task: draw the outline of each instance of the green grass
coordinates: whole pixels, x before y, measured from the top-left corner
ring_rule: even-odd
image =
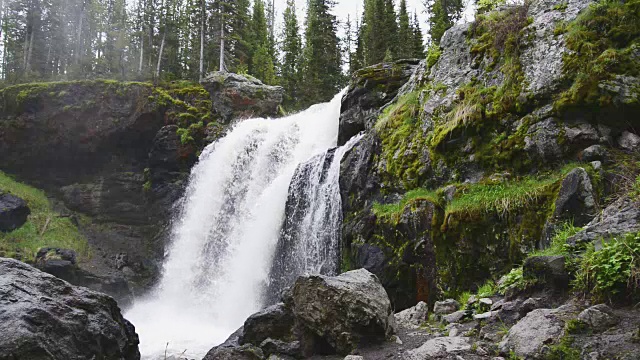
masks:
[[[16,181],[4,173],[0,171],[0,191],[7,192],[26,200],[31,210],[28,220],[22,227],[9,233],[0,233],[0,256],[11,257],[24,261],[32,261],[40,247],[57,247],[75,250],[81,260],[89,256],[89,250],[87,241],[79,232],[77,228],[69,218],[60,217],[58,213],[52,210],[51,205],[44,192]]]
[[[447,214],[458,213],[473,215],[495,211],[499,214],[503,215],[515,209],[522,208],[532,203],[543,196],[549,195],[554,184],[559,180],[559,176],[550,176],[543,178],[537,178],[529,177],[516,181],[510,181],[502,183],[488,184],[477,184],[466,187],[460,187],[461,194],[454,199],[446,208]]]
[[[583,229],[575,226],[570,222],[561,225],[554,236],[549,247],[544,249],[533,251],[528,257],[541,256],[559,256],[557,255],[565,256],[570,255],[571,247],[567,243],[567,239],[576,234]]]
[[[399,202],[391,204],[384,204],[374,203],[373,208],[374,214],[379,217],[392,217],[401,214],[407,205],[416,200],[420,200],[424,199],[436,204],[440,204],[441,198],[437,191],[419,188],[407,192]]]

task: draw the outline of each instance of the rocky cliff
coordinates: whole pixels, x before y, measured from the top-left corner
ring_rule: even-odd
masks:
[[[377,65],[356,72],[343,103],[340,125],[342,141],[362,130],[367,134],[343,160],[341,178],[344,220],[342,269],[365,267],[380,277],[398,310],[422,301],[432,304],[440,296],[474,291],[488,280],[495,280],[523,261],[532,251],[546,248],[559,230],[568,223],[577,230],[590,223],[577,237],[595,239],[594,233],[610,237],[638,230],[637,197],[623,201],[630,205],[623,209],[615,200],[626,196],[636,181],[640,135],[640,56],[637,2],[596,4],[587,0],[557,1],[536,0],[479,15],[473,23],[458,24],[446,32],[438,49],[432,49],[426,61]],[[604,211],[625,224],[612,225],[593,218]]]
[[[164,252],[166,230],[174,204],[180,197],[191,168],[204,146],[221,136],[232,121],[252,116],[275,116],[282,99],[282,89],[264,85],[254,80],[231,74],[211,74],[201,85],[179,82],[156,86],[146,83],[125,83],[105,80],[17,85],[0,90],[0,170],[45,191],[51,203],[48,217],[54,219],[61,217],[72,219],[68,226],[88,242],[88,251],[78,255],[79,268],[64,270],[68,280],[109,293],[125,304],[131,297],[132,292],[138,292],[150,285],[157,275]],[[25,237],[15,231],[0,238],[0,255],[11,255],[33,263],[36,255],[24,250],[35,251]],[[42,220],[34,231],[41,247],[53,246],[45,242],[54,222]],[[43,265],[48,259],[43,257],[38,259]],[[11,187],[8,179],[2,186]]]

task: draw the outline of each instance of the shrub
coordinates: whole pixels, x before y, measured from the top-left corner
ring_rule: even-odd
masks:
[[[577,277],[575,281],[577,289],[590,296],[596,301],[621,302],[638,299],[640,284],[640,233],[634,233],[615,238],[607,242],[602,241],[600,250],[596,250],[595,246],[591,245],[582,259]]]

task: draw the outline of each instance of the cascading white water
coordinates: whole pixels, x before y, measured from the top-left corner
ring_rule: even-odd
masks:
[[[135,326],[141,342],[140,347],[143,358],[164,358],[165,354],[182,354],[188,358],[201,357],[213,346],[220,343],[243,323],[246,317],[260,309],[263,295],[283,222],[289,186],[297,166],[315,155],[324,153],[336,144],[342,92],[329,103],[316,105],[301,113],[277,120],[254,119],[241,122],[223,138],[205,149],[198,163],[193,169],[183,202],[182,209],[172,233],[172,242],[158,289],[146,298],[138,300],[125,315]],[[340,211],[338,185],[339,161],[336,157],[328,175],[335,183],[331,189],[332,198],[315,198],[320,206],[332,206],[331,211]],[[325,222],[324,210],[315,218],[309,219],[310,229],[321,229],[321,225],[312,222]],[[334,226],[335,219],[329,219],[328,227]]]

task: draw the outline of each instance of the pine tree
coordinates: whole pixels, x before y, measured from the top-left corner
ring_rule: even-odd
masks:
[[[446,30],[450,28],[461,16],[463,8],[462,0],[430,0],[425,2],[425,4],[430,14],[429,20],[431,41],[438,45],[441,38]]]
[[[329,0],[308,0],[308,4],[305,35],[305,42],[303,66],[303,77],[304,95],[303,104],[308,105],[329,100],[338,92],[344,81],[342,73],[342,64],[340,42],[337,36],[337,20],[331,11],[336,2]]]
[[[281,51],[283,55],[280,74],[281,78],[280,83],[285,90],[285,106],[290,107],[295,106],[299,100],[300,94],[300,63],[302,52],[302,43],[299,31],[299,27],[296,12],[295,0],[287,0],[287,6],[284,15],[284,27],[282,37]]]
[[[268,26],[265,14],[264,2],[261,0],[256,0],[253,7],[253,15],[251,21],[252,35],[252,45],[253,53],[251,56],[251,60],[249,69],[249,73],[268,84],[273,84],[275,81],[275,69],[273,56],[271,56]]]
[[[421,59],[425,57],[425,51],[424,40],[417,13],[416,11],[414,14],[414,19],[413,24],[411,28],[413,34],[411,39],[412,45],[412,52],[411,57]]]
[[[407,9],[406,0],[401,0],[398,16],[399,21],[398,32],[398,45],[397,58],[402,59],[410,58],[415,56],[415,34],[413,25],[411,24],[409,15]]]
[[[398,30],[397,17],[395,12],[393,0],[385,0],[384,4],[383,21],[380,35],[384,38],[384,43],[383,47],[385,51],[385,58],[387,58],[387,53],[390,54],[389,61],[393,60],[397,58],[398,49],[400,44],[398,44]]]

